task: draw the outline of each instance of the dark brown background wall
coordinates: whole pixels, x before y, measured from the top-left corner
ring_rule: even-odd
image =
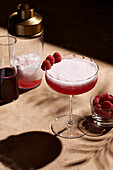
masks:
[[[113,64],[113,1],[107,0],[27,0],[29,1],[23,0],[3,0],[0,4],[0,26],[5,27],[7,28],[7,24],[8,16],[15,11],[16,11],[17,5],[21,3],[29,3],[36,9],[34,10],[38,12],[43,16],[45,31],[45,41],[74,51],[79,53],[82,54],[102,60]]]

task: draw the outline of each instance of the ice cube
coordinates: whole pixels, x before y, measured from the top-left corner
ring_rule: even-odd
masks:
[[[15,61],[16,65],[20,65],[19,66],[23,64],[24,64],[25,60],[23,56],[17,56]]]
[[[37,79],[41,78],[42,74],[41,76],[41,71],[40,66],[41,60],[40,56],[36,55],[38,54],[34,52],[35,53],[30,53],[26,55],[17,56],[16,58],[16,62],[18,73],[19,80],[30,81],[39,80]]]

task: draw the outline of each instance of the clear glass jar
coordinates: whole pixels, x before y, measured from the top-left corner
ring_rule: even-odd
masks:
[[[22,89],[31,89],[41,84],[42,78],[41,64],[43,55],[43,38],[44,30],[42,24],[42,18],[40,14],[34,12],[34,9],[28,4],[20,4],[19,6],[18,4],[17,12],[14,13],[9,16],[8,25],[8,31],[9,33],[17,38],[16,50],[15,55],[16,53],[16,63],[18,75],[18,80],[19,88]]]
[[[16,100],[19,96],[18,88],[17,73],[17,69],[15,65],[15,52],[16,38],[11,37],[13,36],[8,36],[4,35],[2,36],[0,36],[0,105],[4,103],[12,102],[12,101]]]

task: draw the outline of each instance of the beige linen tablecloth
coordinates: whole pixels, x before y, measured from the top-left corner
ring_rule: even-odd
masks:
[[[51,130],[51,123],[56,117],[69,112],[69,97],[55,92],[49,88],[45,81],[44,74],[43,76],[43,80],[40,86],[36,88],[26,92],[20,95],[18,99],[14,102],[1,106],[0,107],[0,170],[34,170],[42,168],[44,170],[109,170],[113,170],[113,133],[112,129],[104,135],[99,137],[91,137],[87,135],[81,138],[75,139],[66,139],[55,136]],[[113,66],[105,63],[101,61],[95,60],[99,66],[99,77],[97,85],[91,91],[81,95],[74,96],[73,101],[73,113],[83,115],[91,115],[89,99],[92,94],[101,93],[106,91],[109,93],[113,94]],[[76,53],[50,44],[45,43],[44,48],[44,58],[49,54],[51,54],[58,50],[61,53]],[[7,32],[1,28],[0,35]]]

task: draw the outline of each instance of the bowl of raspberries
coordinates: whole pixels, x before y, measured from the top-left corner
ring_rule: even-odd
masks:
[[[93,96],[90,98],[91,108],[92,116],[93,120],[96,124],[100,126],[109,127],[113,126],[113,97],[112,95],[107,93],[108,92],[106,92],[95,96]]]

